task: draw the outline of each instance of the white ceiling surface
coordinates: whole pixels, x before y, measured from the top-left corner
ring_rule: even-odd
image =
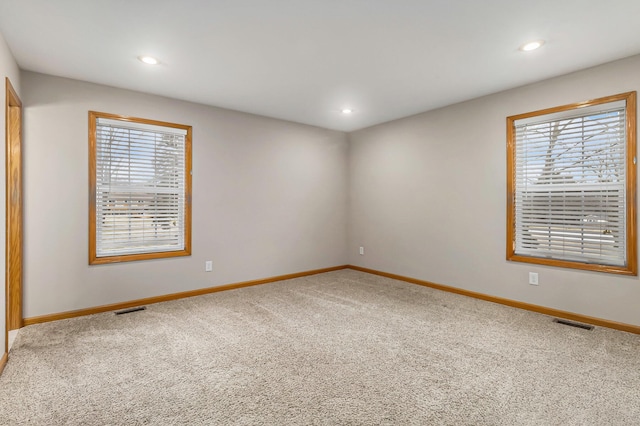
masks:
[[[640,0],[185,0],[0,0],[0,30],[22,69],[150,93],[344,131],[350,131],[640,53]],[[546,39],[545,47],[529,53],[518,51],[520,45],[533,39]],[[153,68],[135,59],[142,54],[156,56],[162,64]],[[348,117],[339,112],[345,106],[355,109]]]

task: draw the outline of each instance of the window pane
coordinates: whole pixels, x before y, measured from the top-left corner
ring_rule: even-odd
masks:
[[[186,196],[189,179],[186,173],[188,142],[187,132],[182,128],[176,128],[134,123],[131,119],[119,121],[111,117],[103,120],[99,115],[95,120],[95,150],[92,155],[96,172],[94,184],[95,198],[95,219],[94,239],[95,251],[90,257],[99,258],[140,254],[185,251],[189,240],[187,225],[188,208]]]
[[[628,155],[633,146],[627,133],[629,117],[626,100],[628,94],[606,102],[595,101],[587,109],[560,107],[557,111],[526,114],[521,117],[511,117],[507,120],[512,128],[509,160],[513,181],[508,183],[512,203],[508,218],[514,227],[509,238],[508,256],[528,257],[627,268],[629,264],[629,244],[627,231],[629,207],[627,198],[628,182]]]

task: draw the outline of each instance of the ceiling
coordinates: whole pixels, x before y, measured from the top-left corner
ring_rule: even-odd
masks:
[[[640,0],[180,0],[0,0],[0,30],[22,69],[124,88],[344,131],[351,131],[640,53]],[[530,52],[519,51],[519,45],[534,39],[546,40],[543,48]],[[151,55],[162,61],[158,66],[145,65],[136,58],[141,55]],[[339,112],[346,107],[354,109],[350,115]]]

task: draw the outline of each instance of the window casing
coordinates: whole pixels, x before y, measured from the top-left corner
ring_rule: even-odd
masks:
[[[507,117],[507,260],[631,275],[637,275],[636,238],[636,92],[631,92],[595,100]]]
[[[191,126],[96,112],[90,111],[89,117],[90,173],[89,264],[98,264],[191,255]]]

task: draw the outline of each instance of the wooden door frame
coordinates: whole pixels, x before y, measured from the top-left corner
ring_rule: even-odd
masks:
[[[8,353],[8,332],[19,328],[23,326],[22,307],[22,283],[23,237],[22,152],[22,103],[8,77],[6,79],[5,137],[5,167],[6,206],[5,217],[5,295],[6,301],[5,348]],[[17,170],[19,183],[17,188],[12,187],[11,172]],[[19,149],[14,151],[11,147],[17,144]]]

